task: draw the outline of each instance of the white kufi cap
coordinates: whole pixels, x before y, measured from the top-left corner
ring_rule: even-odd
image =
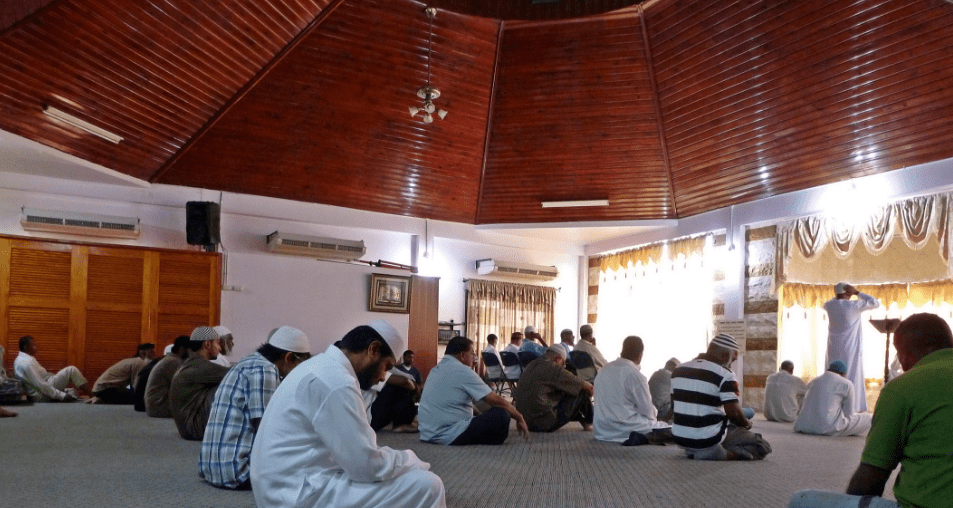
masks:
[[[310,344],[305,334],[301,331],[295,328],[288,326],[281,326],[272,333],[268,340],[268,344],[283,350],[296,353],[310,353]]]
[[[389,346],[396,357],[400,357],[405,350],[407,343],[397,330],[390,324],[380,319],[377,319],[366,324],[379,334]]]

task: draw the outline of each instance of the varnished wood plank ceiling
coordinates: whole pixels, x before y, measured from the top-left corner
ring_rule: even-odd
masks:
[[[142,180],[292,199],[416,217],[481,224],[617,221],[678,218],[828,183],[953,157],[953,5],[942,0],[903,0],[763,2],[606,0],[581,2],[435,0],[430,83],[443,92],[436,105],[450,114],[427,125],[407,111],[421,103],[415,92],[427,83],[428,22],[424,3],[407,0],[12,0],[0,4],[0,128]],[[116,145],[44,115],[44,105],[54,106],[123,137]],[[608,199],[608,207],[542,209],[541,201]]]

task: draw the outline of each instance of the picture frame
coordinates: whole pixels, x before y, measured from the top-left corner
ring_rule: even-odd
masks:
[[[371,275],[368,311],[377,312],[401,313],[406,314],[410,312],[411,287],[411,277],[375,273]]]

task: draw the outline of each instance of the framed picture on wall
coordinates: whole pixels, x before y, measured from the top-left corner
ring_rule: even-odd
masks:
[[[371,274],[369,310],[375,312],[409,313],[411,293],[411,277],[380,274]]]

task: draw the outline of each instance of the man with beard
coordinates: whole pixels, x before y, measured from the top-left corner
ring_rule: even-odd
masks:
[[[324,353],[307,360],[289,374],[276,390],[264,413],[252,450],[251,483],[257,505],[273,507],[354,507],[383,506],[417,508],[446,506],[444,486],[439,477],[429,471],[430,465],[420,460],[413,451],[378,446],[375,433],[370,425],[361,392],[381,381],[396,362],[395,352],[406,349],[406,342],[392,326],[380,319],[354,329]]]

